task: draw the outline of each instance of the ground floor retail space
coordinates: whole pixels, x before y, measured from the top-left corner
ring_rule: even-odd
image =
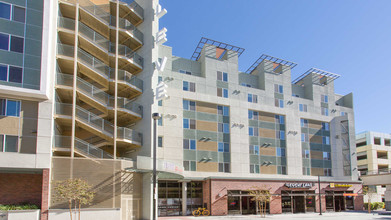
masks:
[[[273,181],[251,180],[208,179],[202,181],[180,180],[159,180],[158,187],[158,216],[170,216],[191,215],[192,211],[201,207],[207,208],[211,213],[211,215],[248,215],[260,213],[260,208],[251,192],[255,190],[263,190],[270,194],[270,199],[264,203],[262,208],[267,213],[273,214],[288,213],[310,213],[319,212],[319,198],[318,183],[315,181]],[[363,206],[362,189],[362,185],[358,182],[321,182],[320,187],[322,212],[328,211],[335,212],[349,210],[362,210]]]

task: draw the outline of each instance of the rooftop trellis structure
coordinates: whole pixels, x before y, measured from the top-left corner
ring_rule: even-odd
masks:
[[[250,74],[251,74],[253,70],[257,68],[260,63],[264,60],[267,60],[273,62],[277,64],[279,64],[283,65],[288,66],[292,69],[297,65],[296,63],[289,61],[278,58],[264,54],[263,53],[245,73]]]
[[[207,44],[213,45],[219,48],[223,49],[230,50],[234,51],[238,53],[238,57],[243,53],[245,49],[235,46],[221,42],[210,39],[203,37],[202,37],[197,46],[191,58],[191,60],[195,60],[196,61],[199,59],[200,55],[201,52],[204,45]]]
[[[322,85],[326,85],[338,78],[340,77],[340,75],[322,70],[315,68],[311,68],[303,74],[294,80],[293,79],[292,84],[301,85],[305,82],[301,81],[306,77],[311,74],[313,74],[312,78],[312,82],[315,84]]]

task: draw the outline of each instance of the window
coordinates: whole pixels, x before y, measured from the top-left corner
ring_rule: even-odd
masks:
[[[5,116],[14,116],[19,117],[20,115],[20,101],[4,99],[0,99],[0,115]]]
[[[251,84],[241,83],[241,86],[243,86],[251,88],[253,86],[249,85]]]
[[[324,176],[332,176],[332,174],[331,170],[332,172],[331,168],[328,168],[324,169]]]
[[[328,108],[322,107],[321,108],[321,114],[327,116],[329,115]]]
[[[23,53],[24,49],[24,38],[15,36],[11,36],[11,44],[10,51],[21,53]]]
[[[227,123],[218,123],[218,132],[228,133],[230,132],[229,129],[229,124]]]
[[[183,91],[187,91],[194,92],[196,91],[195,87],[195,83],[191,82],[183,81]]]
[[[196,149],[196,140],[192,139],[183,139],[183,149],[197,150]]]
[[[217,80],[221,81],[228,82],[228,73],[219,71],[217,71]]]
[[[259,129],[256,127],[249,127],[249,136],[259,136]]]
[[[307,105],[305,104],[299,104],[299,111],[302,112],[307,112]]]
[[[18,152],[18,141],[19,137],[18,136],[6,135],[0,135],[0,152]]]
[[[301,123],[301,127],[309,128],[308,127],[308,120],[306,119],[300,119]]]
[[[226,173],[230,172],[230,164],[228,163],[219,163],[219,172],[226,172]]]
[[[330,137],[328,136],[323,136],[322,139],[322,143],[328,145],[330,145]]]
[[[228,89],[222,88],[217,88],[217,96],[220,97],[228,98]]]
[[[308,150],[304,150],[303,153],[303,158],[308,158],[306,159],[310,158],[310,151]]]
[[[384,145],[387,146],[391,146],[390,141],[390,139],[384,139]]]
[[[257,145],[249,145],[249,153],[252,155],[259,155],[259,146]]]
[[[329,131],[329,123],[326,122],[322,122],[322,130]]]
[[[24,8],[13,5],[12,16],[12,20],[15,21],[24,23],[25,21],[25,10]],[[3,19],[11,20],[11,5],[9,4],[4,3],[0,2],[0,18],[5,18]]]
[[[162,80],[162,76],[158,76],[158,82],[161,82]]]
[[[331,160],[330,152],[323,152],[323,160]]]
[[[347,112],[342,112],[344,111],[340,112],[340,116],[344,116],[347,115]]]
[[[280,108],[284,108],[284,100],[280,99],[275,99],[275,106]]]
[[[163,104],[162,105],[163,100],[159,100],[158,102],[158,106],[162,106]]]
[[[183,161],[184,170],[187,171],[196,171],[196,161]]]
[[[158,147],[163,147],[163,138],[164,137],[160,136],[158,138]]]
[[[9,50],[9,36],[8,34],[4,34],[0,33],[0,49],[5,50]]]
[[[286,174],[286,166],[277,166],[277,174],[287,175]]]
[[[285,157],[285,149],[283,148],[277,147],[276,150],[276,156],[281,157]]]
[[[158,122],[158,126],[162,126],[163,125],[163,121],[162,118],[164,117],[160,117],[157,122]]]
[[[285,140],[285,131],[276,130],[276,139]]]
[[[0,18],[4,18],[9,20],[11,18],[10,14],[11,16],[11,5],[4,3],[0,2]]]
[[[217,106],[218,110],[218,114],[221,115],[225,116],[229,116],[229,107],[225,106]]]
[[[257,95],[251,94],[249,92],[248,97],[248,102],[253,103],[258,103],[258,100]]]
[[[250,167],[250,173],[260,173],[259,165],[255,164],[251,164]]]
[[[303,175],[311,175],[311,169],[307,167],[303,167]]]
[[[282,85],[274,84],[274,92],[277,93],[283,94],[283,86]]]
[[[278,124],[285,124],[285,123],[284,120],[285,122],[285,117],[282,115],[275,115],[275,122]]]
[[[326,103],[328,103],[328,95],[321,95],[321,102]]]
[[[196,106],[194,101],[184,100],[183,101],[183,109],[186,110],[191,111],[195,111],[196,107],[194,106]]]
[[[189,75],[193,74],[189,71],[181,70],[178,71],[183,74]]]
[[[0,65],[0,80],[5,81],[16,83],[22,83],[23,73],[23,69],[19,67],[3,65]]]
[[[308,134],[306,133],[302,133],[301,136],[301,141],[304,142],[308,142],[309,141]]]
[[[251,119],[249,120],[253,119],[253,113],[255,113],[251,110],[248,110],[248,119]]]
[[[226,152],[226,153],[230,152],[229,145],[229,143],[227,143],[219,142],[218,145],[218,152]]]

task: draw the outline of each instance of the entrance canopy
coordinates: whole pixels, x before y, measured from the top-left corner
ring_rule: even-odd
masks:
[[[164,160],[158,159],[157,158],[156,169],[159,174],[158,177],[164,179],[182,179],[184,178],[183,173],[184,169],[183,166],[181,166],[172,162]],[[149,157],[139,156],[137,156],[136,168],[135,172],[152,172],[153,170],[153,159]]]

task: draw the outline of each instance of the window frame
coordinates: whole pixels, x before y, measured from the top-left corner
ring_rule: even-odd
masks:
[[[8,99],[0,99],[0,103],[1,101],[3,104],[3,109],[0,109],[0,116],[15,117],[20,117],[21,107],[21,102],[20,100]],[[15,110],[16,114],[10,115],[8,105],[9,107],[9,102],[15,102],[16,104],[16,108]]]

